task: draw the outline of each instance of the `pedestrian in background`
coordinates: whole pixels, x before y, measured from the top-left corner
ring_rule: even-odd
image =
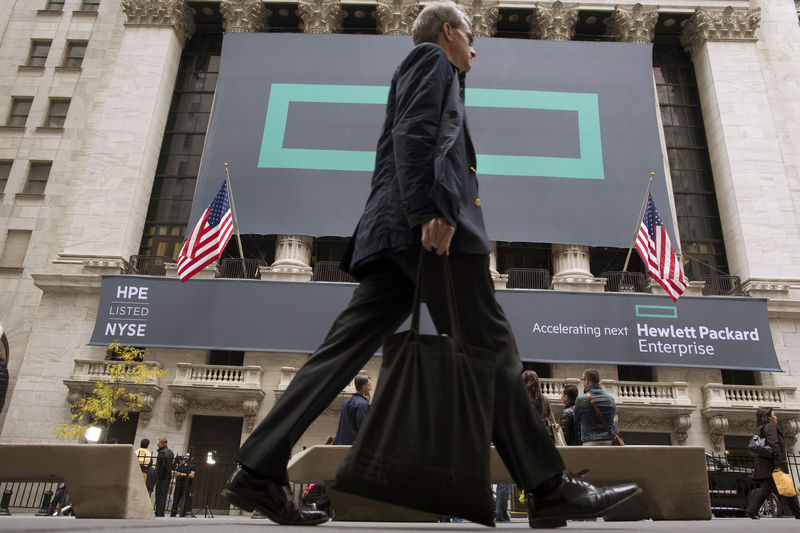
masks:
[[[580,426],[575,419],[575,404],[578,394],[578,388],[574,385],[568,384],[563,387],[561,395],[561,400],[564,406],[560,416],[560,423],[567,446],[579,446],[582,444],[581,439],[581,433]]]
[[[166,505],[168,495],[174,460],[174,452],[167,447],[168,442],[166,438],[162,437],[157,442],[156,478],[155,517],[163,517]]]
[[[746,511],[747,516],[752,519],[759,519],[758,511],[771,492],[778,493],[772,473],[776,469],[788,474],[788,466],[784,436],[777,426],[777,416],[772,408],[761,407],[756,410],[756,422],[757,426],[756,433],[765,438],[767,443],[773,450],[773,457],[756,456],[752,479],[761,483],[757,491],[748,504]],[[796,497],[782,497],[784,506],[788,506],[796,519],[800,519],[800,506]]]
[[[585,392],[577,397],[574,410],[575,420],[580,425],[582,445],[589,446],[612,445],[613,441],[609,431],[614,435],[618,435],[618,431],[614,424],[616,405],[614,398],[601,387],[599,372],[593,369],[588,369],[583,372],[582,380]],[[596,404],[602,418],[600,419],[592,404],[592,400]]]
[[[354,378],[354,384],[357,392],[345,401],[342,407],[338,428],[334,444],[339,445],[352,445],[355,439],[357,433],[366,417],[369,406],[369,399],[372,389],[372,383],[370,377],[363,375],[359,375]]]
[[[140,447],[136,452],[137,459],[139,463],[148,492],[151,495],[155,484],[155,470],[154,459],[149,448],[150,440],[146,438],[140,441]]]
[[[191,464],[191,453],[186,453],[184,457],[176,459],[176,463],[174,468],[172,474],[176,481],[173,493],[171,513],[170,516],[174,517],[177,515],[182,499],[184,503],[180,516],[182,517],[189,516],[193,517],[192,508],[192,487],[195,476],[196,470],[195,466]]]
[[[540,380],[538,374],[533,370],[527,370],[522,373],[522,378],[529,395],[535,411],[539,414],[551,440],[554,441],[553,429],[550,425],[549,419],[551,412],[551,407],[549,399],[543,393]]]

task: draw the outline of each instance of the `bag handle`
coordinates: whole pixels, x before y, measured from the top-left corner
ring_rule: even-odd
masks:
[[[441,256],[443,274],[445,291],[448,308],[451,335],[457,342],[461,342],[461,335],[458,317],[457,307],[455,303],[455,290],[449,263],[447,256]],[[421,292],[423,280],[423,271],[426,256],[430,255],[434,252],[427,252],[421,247],[415,284],[415,288],[411,329],[415,334],[419,335],[420,310],[421,306]]]
[[[587,392],[586,394],[590,401],[598,417],[605,427],[608,433],[610,438],[613,439],[614,435],[611,430],[609,425],[604,418],[601,413],[598,407],[594,401],[590,393]]]

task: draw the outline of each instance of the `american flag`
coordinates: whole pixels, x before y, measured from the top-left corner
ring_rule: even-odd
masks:
[[[205,211],[184,244],[179,254],[178,265],[178,275],[183,283],[205,267],[219,258],[233,233],[233,225],[230,202],[228,194],[227,183],[223,182],[222,186],[209,206]]]
[[[653,201],[652,197],[648,193],[648,199],[637,237],[635,246],[643,261],[647,266],[649,275],[663,287],[674,301],[682,294],[688,283],[684,274],[682,266],[674,251],[665,227]]]

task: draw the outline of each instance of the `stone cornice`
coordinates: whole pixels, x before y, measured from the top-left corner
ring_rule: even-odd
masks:
[[[264,31],[268,28],[267,17],[267,11],[263,4],[260,0],[223,0],[220,4],[220,12],[223,18],[223,30],[230,33],[243,32],[260,32]]]
[[[343,18],[346,14],[341,8],[340,0],[299,0],[297,12],[302,20],[300,27],[304,33],[333,33],[341,31]]]
[[[76,274],[62,274],[34,273],[30,275],[34,279],[34,284],[45,293],[51,293],[66,294],[75,293],[88,294],[99,293],[101,288],[102,279],[100,275]]]
[[[472,30],[475,37],[492,37],[496,32],[496,28],[499,15],[499,2],[495,0],[486,2],[482,0],[460,0],[460,4],[471,20],[472,24]]]
[[[657,8],[646,8],[637,2],[632,8],[628,9],[617,7],[610,17],[607,18],[603,21],[606,26],[606,34],[620,42],[637,43],[652,43],[654,36],[654,31],[658,18],[658,12]]]
[[[692,16],[688,19],[681,37],[681,44],[690,52],[696,49],[709,41],[757,41],[756,32],[759,26],[761,15],[761,8],[748,9],[747,11],[737,10],[730,6],[722,11],[712,11],[705,8],[698,8]]]
[[[566,7],[558,0],[553,2],[551,8],[546,8],[537,3],[533,14],[530,19],[531,27],[531,37],[545,40],[550,40],[567,41],[571,40],[575,33],[575,25],[579,15],[577,6],[570,6]]]
[[[186,0],[122,0],[122,6],[125,13],[127,26],[172,26],[182,45],[194,34],[195,27],[194,16],[195,10],[187,5]]]
[[[382,34],[387,35],[411,35],[411,27],[421,8],[417,0],[377,0],[376,13],[378,31]]]

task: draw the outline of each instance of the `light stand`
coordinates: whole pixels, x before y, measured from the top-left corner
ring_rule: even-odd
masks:
[[[216,451],[212,450],[207,452],[206,462],[208,466],[208,474],[206,477],[206,486],[205,505],[203,511],[205,519],[209,517],[214,518],[214,515],[210,507],[209,502],[209,494],[212,476],[211,475],[211,469],[216,463]]]

